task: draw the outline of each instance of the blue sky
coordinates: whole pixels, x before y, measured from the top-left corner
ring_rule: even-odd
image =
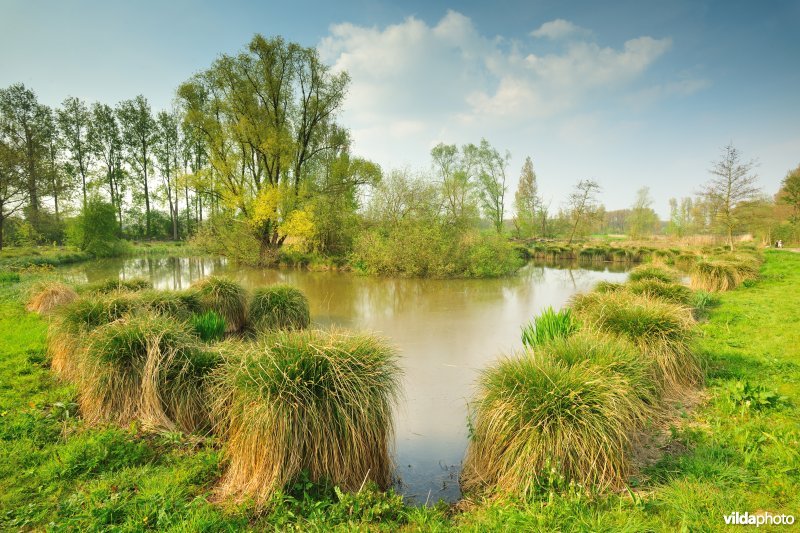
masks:
[[[479,141],[481,137],[512,153],[509,175],[511,199],[524,156],[532,156],[543,195],[557,208],[578,179],[595,178],[604,188],[602,199],[610,210],[630,205],[638,188],[648,186],[656,200],[656,210],[666,216],[668,197],[691,195],[708,179],[707,169],[725,144],[732,141],[747,157],[759,160],[758,172],[764,191],[773,194],[787,171],[800,163],[800,54],[800,2],[685,1],[563,2],[512,1],[443,3],[435,2],[215,2],[31,1],[5,0],[0,6],[0,87],[21,81],[35,90],[42,101],[53,106],[69,95],[112,103],[144,93],[156,108],[168,106],[179,83],[211,63],[218,54],[236,52],[257,32],[316,46],[333,68],[349,70],[353,81],[341,121],[352,129],[356,152],[380,163],[386,169],[401,166],[424,170],[429,163],[428,152],[437,142],[460,143]]]

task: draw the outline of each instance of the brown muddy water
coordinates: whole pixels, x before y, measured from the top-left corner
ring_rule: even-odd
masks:
[[[545,307],[561,308],[575,293],[589,291],[599,280],[622,281],[628,276],[620,265],[528,264],[514,277],[486,280],[381,279],[347,273],[245,268],[228,263],[224,258],[184,257],[147,257],[100,260],[64,268],[63,272],[75,282],[95,282],[109,279],[142,277],[150,279],[157,289],[180,289],[188,287],[194,280],[213,274],[225,274],[251,288],[277,283],[289,283],[303,290],[310,300],[312,319],[317,327],[339,326],[359,331],[377,333],[398,348],[404,373],[403,396],[397,409],[395,455],[399,491],[417,503],[434,503],[441,498],[452,503],[460,497],[458,477],[467,442],[467,420],[468,406],[479,371],[501,357],[521,348],[520,328]]]

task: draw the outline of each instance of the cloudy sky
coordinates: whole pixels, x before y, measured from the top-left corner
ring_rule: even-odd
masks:
[[[314,47],[333,68],[347,70],[353,79],[341,121],[352,129],[356,152],[390,168],[404,166],[422,170],[429,167],[429,149],[439,142],[462,144],[486,138],[496,147],[511,152],[509,199],[525,156],[532,157],[544,196],[557,208],[576,181],[592,177],[604,186],[603,200],[609,209],[629,206],[638,187],[649,186],[660,214],[666,215],[668,197],[692,195],[708,177],[707,169],[725,144],[732,142],[748,157],[759,160],[758,172],[765,192],[774,193],[786,172],[800,163],[800,68],[800,1],[645,1],[595,2],[527,1],[465,2],[369,1],[335,2],[46,1],[4,0],[0,6],[0,87],[21,81],[35,90],[44,103],[55,105],[69,95],[112,103],[144,93],[156,108],[169,106],[179,83],[211,63],[218,54],[236,52],[256,33],[278,35]]]

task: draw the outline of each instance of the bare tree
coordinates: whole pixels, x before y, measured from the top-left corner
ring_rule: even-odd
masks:
[[[580,180],[574,190],[570,195],[568,199],[568,209],[569,215],[572,220],[572,228],[568,243],[571,244],[580,224],[590,221],[594,216],[598,208],[596,196],[602,190],[599,184],[592,180]]]
[[[733,231],[737,223],[735,208],[740,203],[755,199],[761,190],[756,185],[758,177],[751,171],[756,164],[753,160],[743,161],[740,151],[730,144],[723,148],[721,159],[713,163],[713,167],[708,171],[714,176],[704,187],[702,193],[714,208],[716,215],[716,221],[726,233],[729,247],[733,251]]]

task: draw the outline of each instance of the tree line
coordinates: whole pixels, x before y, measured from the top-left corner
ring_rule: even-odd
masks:
[[[474,243],[477,234],[511,235],[521,239],[561,237],[571,241],[591,233],[624,233],[638,238],[661,232],[678,235],[715,232],[727,236],[754,228],[770,235],[798,225],[798,169],[789,174],[776,198],[761,196],[752,173],[753,163],[742,161],[740,153],[730,145],[712,171],[713,178],[695,198],[672,199],[670,221],[659,221],[648,188],[640,189],[630,209],[607,212],[598,198],[602,186],[593,179],[580,180],[564,203],[555,208],[541,196],[531,158],[525,159],[512,207],[507,204],[510,154],[494,147],[486,140],[461,146],[441,144],[431,150],[431,165],[423,180],[402,169],[385,175],[376,163],[352,154],[349,130],[338,121],[349,82],[347,72],[334,72],[321,61],[315,48],[257,34],[239,54],[223,55],[178,87],[172,108],[155,112],[143,95],[111,105],[68,97],[55,109],[40,103],[32,90],[19,83],[0,90],[0,248],[8,235],[16,243],[64,242],[70,220],[88,213],[90,206],[103,204],[91,220],[107,222],[112,213],[116,236],[134,239],[183,239],[191,236],[225,253],[256,263],[272,263],[290,243],[293,248],[340,258],[359,248],[359,241],[385,239],[401,230],[431,240],[408,223],[441,229],[437,238]]]

